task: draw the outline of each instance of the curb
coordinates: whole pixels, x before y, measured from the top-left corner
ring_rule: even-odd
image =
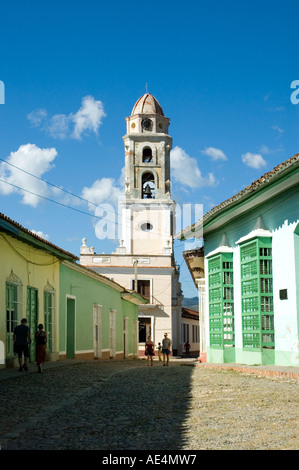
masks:
[[[248,367],[237,366],[231,365],[222,365],[206,364],[200,363],[195,366],[200,367],[212,369],[233,370],[237,372],[251,374],[255,374],[260,376],[273,377],[277,377],[289,379],[293,379],[298,380],[299,378],[299,373],[294,371],[288,371],[269,369],[263,369]]]

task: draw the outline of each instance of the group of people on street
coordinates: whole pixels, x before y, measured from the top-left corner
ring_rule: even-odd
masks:
[[[171,349],[171,345],[172,343],[170,338],[168,338],[168,334],[166,332],[162,341],[162,346],[160,342],[158,344],[158,353],[159,361],[162,361],[162,359],[161,355],[163,355],[163,362],[163,366],[169,366],[169,357]],[[153,358],[155,355],[154,344],[152,340],[151,341],[151,336],[148,336],[148,338],[145,344],[145,354],[147,357],[148,367],[150,362],[152,367],[153,365]]]
[[[29,346],[31,343],[30,329],[27,325],[27,319],[23,318],[20,325],[17,326],[14,330],[13,338],[14,342],[14,352],[18,355],[19,369],[20,372],[24,370],[28,371],[28,364],[30,355],[29,352]],[[36,344],[35,348],[36,356],[36,361],[39,373],[42,373],[42,367],[46,359],[46,352],[47,334],[42,324],[38,324],[38,329],[35,334],[34,339]],[[24,363],[23,360],[23,355],[24,357]]]
[[[23,318],[20,325],[17,326],[14,330],[13,338],[14,342],[14,352],[18,355],[19,371],[28,371],[29,353],[29,346],[31,343],[30,330],[27,324],[27,319]],[[39,373],[42,373],[42,367],[46,359],[46,354],[47,334],[44,329],[43,324],[39,324],[36,332],[34,338],[36,345],[35,349],[36,355],[36,361]],[[163,366],[169,366],[169,357],[171,350],[171,346],[172,342],[167,333],[165,333],[161,343],[158,343],[158,353],[159,361],[162,361],[162,354],[163,356]],[[149,335],[145,345],[145,354],[147,357],[148,367],[150,363],[153,367],[153,358],[155,355],[155,346]],[[185,346],[187,355],[187,348],[189,354],[189,349]],[[23,360],[23,355],[24,357],[24,363]]]

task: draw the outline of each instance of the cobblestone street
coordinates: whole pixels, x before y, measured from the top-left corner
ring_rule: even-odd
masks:
[[[172,360],[169,367],[164,367],[156,360],[153,367],[148,367],[145,360],[123,361],[92,361],[46,366],[43,374],[38,374],[34,364],[30,365],[31,373],[10,371],[10,376],[0,379],[0,441],[1,449],[16,450],[157,450],[215,450],[219,449],[234,450],[299,450],[298,417],[298,380],[289,378],[267,377],[228,370],[204,368],[191,360]]]

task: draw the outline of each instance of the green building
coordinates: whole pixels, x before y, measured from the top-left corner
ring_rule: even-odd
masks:
[[[203,238],[203,246],[185,256],[188,266],[197,285],[203,306],[201,310],[204,337],[201,359],[217,363],[273,364],[291,366],[299,366],[299,342],[298,338],[299,326],[299,154],[296,154],[231,198],[215,207],[193,225],[184,229],[177,238]]]
[[[133,358],[138,356],[138,306],[147,301],[137,293],[128,291],[118,284],[108,278],[78,264],[65,261],[60,263],[59,332],[59,344],[60,358],[92,359],[123,358]]]
[[[48,334],[47,353],[48,360],[57,360],[59,356],[59,264],[63,260],[75,263],[78,257],[65,251],[31,232],[3,214],[0,214],[0,257],[1,261],[0,272],[0,367],[17,365],[17,358],[14,353],[13,342],[13,336],[14,328],[20,323],[22,318],[26,318],[30,329],[32,339],[39,323],[43,324]],[[35,345],[33,340],[30,347],[30,361],[35,361]]]
[[[75,256],[36,235],[3,214],[0,215],[0,367],[9,367],[17,365],[17,358],[14,353],[13,342],[14,328],[20,323],[22,318],[27,318],[32,339],[40,322],[48,333],[47,360],[53,361],[63,358],[132,358],[137,356],[138,334],[138,305],[148,303],[143,297],[132,291],[128,291],[118,284],[107,278],[79,265]],[[30,347],[30,362],[35,362],[35,344],[33,340]]]

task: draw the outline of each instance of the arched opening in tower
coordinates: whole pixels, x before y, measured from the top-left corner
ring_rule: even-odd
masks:
[[[143,174],[142,179],[142,198],[145,199],[154,199],[155,197],[155,181],[154,176],[151,172],[147,172]]]
[[[143,163],[148,163],[152,162],[152,149],[150,147],[146,147],[143,149],[143,153],[142,158]]]

